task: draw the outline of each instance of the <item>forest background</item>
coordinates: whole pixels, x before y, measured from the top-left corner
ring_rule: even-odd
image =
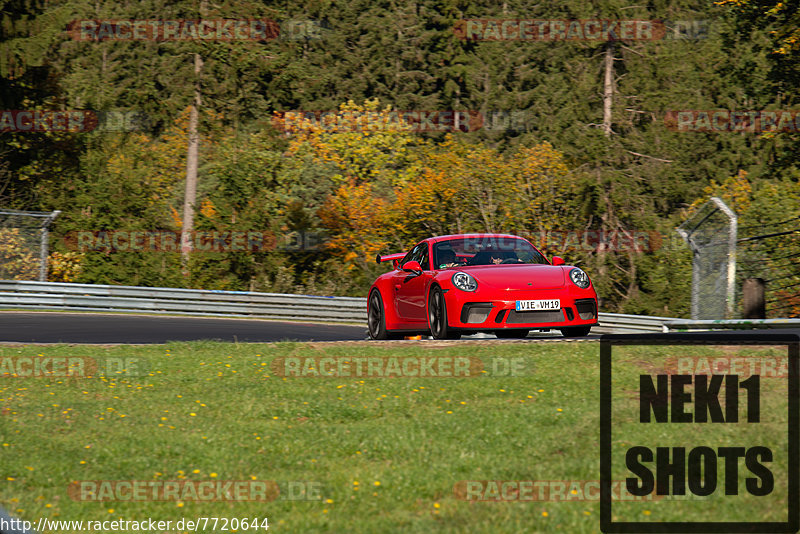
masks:
[[[674,230],[711,196],[720,196],[737,214],[745,236],[800,227],[799,123],[774,131],[678,129],[674,117],[678,110],[793,110],[800,96],[800,29],[796,3],[738,0],[718,2],[654,1],[633,5],[617,0],[530,3],[446,0],[251,2],[15,0],[0,2],[0,110],[95,110],[103,116],[129,118],[88,131],[22,131],[0,125],[0,208],[62,212],[51,227],[50,281],[363,296],[376,275],[387,268],[374,263],[374,254],[403,251],[429,235],[468,232],[506,232],[527,236],[549,256],[558,255],[588,271],[599,292],[602,311],[688,316],[692,254]],[[187,177],[196,163],[196,190],[191,228],[196,232],[259,232],[270,246],[220,252],[122,251],[76,246],[76,234],[142,231],[179,233],[186,228]],[[80,39],[75,23],[88,20],[198,20],[270,20],[280,29],[267,40]],[[650,39],[502,39],[485,20],[656,20],[665,30]],[[763,242],[747,273],[771,279],[772,316],[800,315],[799,276],[792,257],[800,255],[796,233]],[[424,112],[443,118],[452,110],[471,121],[424,128],[396,112]],[[16,237],[5,229],[6,262],[27,260],[9,253]],[[323,111],[340,112],[337,128],[319,119]],[[379,128],[358,127],[362,117],[382,117]]]

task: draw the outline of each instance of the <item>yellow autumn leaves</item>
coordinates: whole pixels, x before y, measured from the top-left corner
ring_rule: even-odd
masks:
[[[334,163],[339,171],[335,181],[341,182],[317,214],[332,236],[328,245],[350,268],[366,265],[376,253],[395,249],[402,250],[417,240],[431,235],[470,232],[501,232],[532,233],[569,223],[564,219],[572,216],[577,184],[563,160],[563,156],[547,142],[505,153],[481,143],[470,142],[457,134],[449,134],[436,144],[404,129],[359,129],[331,130],[310,122],[293,133],[288,154],[293,155],[309,150],[320,163]],[[378,101],[367,101],[363,106],[350,102],[341,107],[342,112],[367,113],[391,115],[390,108],[380,108]]]

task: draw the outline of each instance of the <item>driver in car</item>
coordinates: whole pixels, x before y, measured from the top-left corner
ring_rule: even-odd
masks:
[[[444,249],[439,251],[438,255],[439,257],[439,269],[444,268],[455,267],[460,265],[457,261],[455,252],[451,249]]]
[[[522,263],[514,252],[498,252],[500,251],[491,253],[490,264],[513,263]]]

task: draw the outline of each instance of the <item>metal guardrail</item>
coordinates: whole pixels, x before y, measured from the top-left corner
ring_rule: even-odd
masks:
[[[667,331],[663,324],[668,321],[676,320],[675,318],[651,316],[645,316],[625,314],[605,313],[601,312],[599,314],[599,326],[593,327],[591,332],[594,334],[619,333],[623,334],[646,333],[662,333]]]
[[[17,281],[0,281],[0,309],[17,308],[47,310],[95,311],[249,317],[326,322],[366,322],[366,298],[331,297],[250,292],[102,285]]]
[[[669,331],[702,331],[722,329],[728,330],[735,329],[770,329],[793,328],[800,328],[800,319],[743,319],[721,320],[692,320],[675,319],[664,322],[664,326]]]
[[[251,292],[81,284],[22,281],[0,281],[0,309],[60,310],[140,313],[261,318],[318,322],[336,322],[366,324],[366,298],[336,297]],[[637,333],[666,331],[664,322],[678,320],[673,318],[603,313],[599,313],[599,326],[592,328],[592,333]]]

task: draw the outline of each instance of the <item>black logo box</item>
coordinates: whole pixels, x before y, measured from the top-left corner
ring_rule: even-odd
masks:
[[[721,333],[633,334],[601,335],[600,396],[600,427],[601,432],[600,451],[600,528],[603,533],[749,533],[753,532],[794,533],[800,529],[800,423],[800,375],[798,368],[800,349],[800,337],[793,334],[783,334],[736,332]],[[611,411],[612,347],[616,346],[655,345],[679,346],[694,345],[771,345],[786,346],[788,355],[788,500],[787,522],[612,522],[611,467]]]

